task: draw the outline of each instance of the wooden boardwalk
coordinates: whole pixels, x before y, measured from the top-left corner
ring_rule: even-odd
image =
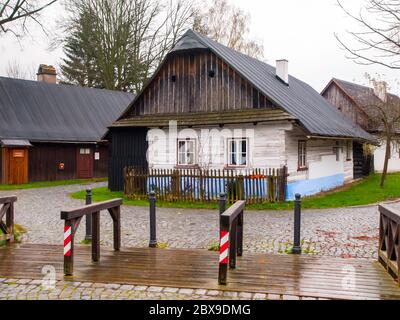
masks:
[[[75,269],[73,277],[63,277],[63,246],[15,244],[0,250],[0,277],[7,278],[42,279],[41,269],[45,265],[53,265],[57,272],[57,279],[71,281],[163,286],[183,288],[194,288],[280,294],[337,299],[400,299],[400,288],[378,262],[358,259],[344,259],[327,257],[261,254],[249,254],[245,252],[243,258],[238,258],[237,269],[228,271],[228,286],[218,286],[218,254],[204,250],[184,250],[170,249],[166,250],[145,248],[135,249],[122,249],[119,253],[102,247],[100,263],[91,263],[90,247],[77,246],[75,253]],[[355,289],[342,287],[346,267],[354,268],[356,275]]]

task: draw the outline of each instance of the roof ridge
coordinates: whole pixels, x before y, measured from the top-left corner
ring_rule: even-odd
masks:
[[[56,86],[64,88],[70,88],[76,90],[76,89],[87,90],[97,90],[105,92],[114,93],[120,93],[128,95],[134,96],[134,94],[129,92],[118,90],[114,90],[102,88],[89,87],[85,87],[78,85],[62,83],[51,83],[33,80],[28,79],[24,79],[14,78],[10,77],[0,76],[0,80],[31,83],[40,86],[50,86],[54,87]]]

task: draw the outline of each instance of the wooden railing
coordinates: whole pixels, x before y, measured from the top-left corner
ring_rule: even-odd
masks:
[[[238,201],[228,209],[220,215],[220,244],[219,267],[218,281],[220,285],[227,285],[227,280],[228,264],[230,269],[236,268],[236,256],[242,256],[243,252],[243,213],[245,205],[245,201]],[[220,204],[220,208],[224,206],[224,199],[225,195],[221,195]]]
[[[400,286],[400,211],[390,208],[386,206],[379,206],[380,216],[379,246],[379,261],[393,277],[397,280]]]
[[[0,238],[0,240],[4,240],[8,243],[14,242],[14,204],[17,200],[17,196],[9,196],[0,198],[0,229],[3,234]],[[2,220],[5,216],[5,222]]]
[[[129,198],[138,199],[147,199],[149,192],[154,191],[160,201],[186,201],[217,202],[220,193],[226,193],[229,204],[239,200],[244,200],[249,204],[267,202],[284,202],[286,197],[287,175],[287,166],[280,169],[218,170],[188,169],[151,169],[143,168],[129,167],[124,169],[124,179],[125,193]]]
[[[120,207],[122,204],[122,199],[116,199],[108,201],[93,204],[70,210],[61,211],[61,219],[65,220],[64,233],[64,274],[68,276],[73,274],[74,248],[74,240],[76,231],[82,219],[85,215],[92,215],[92,261],[97,262],[100,258],[100,212],[107,209],[113,219],[114,245],[114,250],[119,251],[121,244],[121,232],[120,211]]]

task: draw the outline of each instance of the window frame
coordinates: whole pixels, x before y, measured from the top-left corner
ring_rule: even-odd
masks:
[[[196,151],[197,143],[197,139],[193,138],[186,138],[182,139],[177,139],[177,167],[192,167],[197,165],[197,158]],[[187,142],[193,142],[193,152],[191,152],[193,155],[193,163],[187,163],[187,147],[185,146],[185,152],[184,153],[180,152],[180,144],[181,142],[185,142],[185,145],[186,145]],[[183,154],[185,155],[185,163],[180,163],[180,155]]]
[[[351,153],[352,147],[352,141],[350,140],[349,139],[346,143],[346,161],[352,161],[352,151]]]
[[[227,165],[226,163],[227,168],[246,168],[249,166],[250,160],[250,152],[249,139],[247,138],[241,137],[243,138],[228,138],[227,141],[226,151],[227,155]],[[236,147],[237,149],[240,144],[240,142],[246,141],[246,152],[245,150],[246,158],[246,164],[242,165],[238,164],[232,164],[231,161],[232,160],[231,155],[233,152],[231,152],[231,142],[235,141]],[[238,155],[239,155],[238,151],[239,149],[238,148],[235,152],[236,153],[235,160],[236,163],[239,163]]]
[[[307,141],[305,140],[298,140],[298,163],[298,171],[304,171],[308,170],[307,159]]]

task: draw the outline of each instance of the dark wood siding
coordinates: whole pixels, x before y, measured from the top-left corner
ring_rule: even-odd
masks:
[[[271,102],[223,61],[210,52],[206,51],[194,51],[183,53],[177,53],[169,56],[164,64],[140,97],[136,102],[127,117],[138,115],[157,114],[172,114],[198,112],[213,112],[231,110],[274,107]]]
[[[96,152],[100,152],[100,160],[93,160],[94,170],[93,177],[107,177],[107,170],[108,158],[107,153],[107,147],[103,146],[97,148],[93,145],[65,144],[35,143],[32,148],[29,149],[29,182],[46,181],[77,179],[77,152],[79,148],[92,148],[92,155]],[[60,170],[59,165],[60,163],[64,163],[64,170]]]
[[[109,135],[111,143],[110,149],[109,170],[109,188],[113,191],[122,191],[124,187],[123,170],[126,166],[134,166],[147,167],[147,160],[146,156],[148,147],[147,138],[147,129],[112,129]]]
[[[3,178],[3,150],[4,148],[0,146],[0,184],[3,184],[4,183]]]
[[[100,178],[107,177],[108,173],[108,164],[109,156],[108,154],[109,146],[99,146],[97,149],[96,147],[94,152],[99,152],[100,154],[100,159],[98,160],[94,160],[94,178]]]
[[[358,107],[334,82],[329,87],[324,93],[323,96],[340,111],[350,118],[353,122],[365,129],[368,130],[369,125],[369,121],[367,115],[362,111]]]

